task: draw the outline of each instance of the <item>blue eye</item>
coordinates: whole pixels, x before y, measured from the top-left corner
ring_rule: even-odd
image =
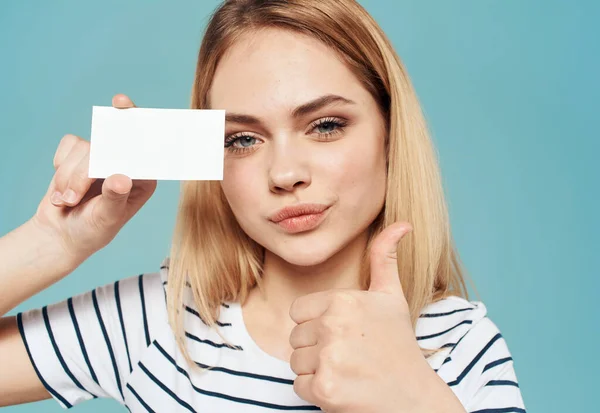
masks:
[[[248,147],[255,143],[256,140],[257,139],[249,136],[242,136],[244,137],[237,138],[236,143],[238,143],[243,147]]]
[[[252,148],[256,143],[258,139],[249,135],[239,135],[237,136],[232,136],[227,138],[224,145],[229,151],[234,152],[243,152]]]
[[[333,132],[338,125],[337,123],[327,121],[329,122],[324,122],[316,126],[318,127],[320,133],[329,133]],[[322,130],[325,129],[327,130]]]
[[[342,132],[347,125],[347,121],[340,118],[329,117],[321,119],[314,123],[313,123],[312,127],[321,138],[327,140],[334,135]]]

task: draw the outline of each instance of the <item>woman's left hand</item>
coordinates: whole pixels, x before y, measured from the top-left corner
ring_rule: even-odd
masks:
[[[399,278],[397,262],[397,245],[401,238],[412,229],[408,223],[394,223],[380,233],[374,242],[370,253],[371,273],[371,283],[368,291],[350,290],[333,290],[314,293],[298,298],[291,307],[290,316],[296,324],[290,336],[290,343],[294,350],[290,359],[291,368],[298,376],[294,382],[294,390],[303,399],[318,406],[326,412],[360,413],[423,412],[465,412],[451,390],[433,371],[422,354],[412,328],[409,310]]]

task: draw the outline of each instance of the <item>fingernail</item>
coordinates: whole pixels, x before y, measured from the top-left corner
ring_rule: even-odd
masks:
[[[75,192],[71,189],[67,189],[63,195],[62,199],[66,202],[69,203],[74,203],[76,200],[76,196]]]
[[[63,200],[62,199],[62,194],[59,192],[57,191],[53,193],[50,199],[53,204],[62,204]]]

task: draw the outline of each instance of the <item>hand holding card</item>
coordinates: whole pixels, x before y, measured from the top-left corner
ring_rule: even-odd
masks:
[[[47,191],[32,219],[35,228],[50,236],[53,244],[58,246],[65,252],[60,254],[73,269],[95,252],[107,245],[130,219],[135,215],[154,193],[158,179],[205,180],[221,180],[223,172],[223,159],[224,111],[210,110],[140,109],[127,96],[120,94],[113,97],[113,107],[93,107],[91,143],[77,136],[68,134],[62,138],[54,156],[55,173]]]

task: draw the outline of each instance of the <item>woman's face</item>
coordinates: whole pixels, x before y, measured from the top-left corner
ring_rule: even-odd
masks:
[[[384,121],[373,98],[332,50],[315,39],[283,30],[270,29],[243,36],[228,52],[219,63],[209,96],[212,108],[226,110],[224,176],[221,186],[235,216],[245,232],[259,244],[291,264],[305,266],[321,264],[363,234],[381,210],[385,196],[386,170],[384,138],[385,134]],[[283,208],[302,204],[318,204],[316,209],[296,211],[305,215],[280,221],[274,215]]]

